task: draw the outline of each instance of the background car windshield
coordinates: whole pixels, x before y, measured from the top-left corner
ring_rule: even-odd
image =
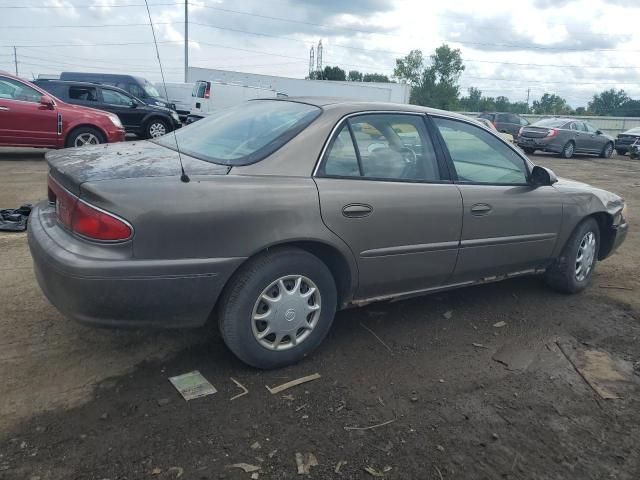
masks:
[[[158,98],[162,97],[161,96],[157,89],[150,83],[145,83],[144,88],[144,89],[148,96]]]
[[[550,119],[543,119],[538,121],[533,124],[531,126],[542,127],[555,128],[559,128],[563,126],[567,123],[566,120],[552,118]]]
[[[640,127],[636,127],[636,128],[629,129],[628,131],[624,132],[624,134],[635,135],[640,135]]]
[[[181,152],[203,160],[228,165],[246,165],[261,160],[281,147],[311,123],[322,112],[319,108],[311,105],[286,101],[251,101],[234,107],[216,112],[206,118],[176,132],[175,139],[173,135],[163,137],[156,142],[169,148],[176,149],[176,138]]]

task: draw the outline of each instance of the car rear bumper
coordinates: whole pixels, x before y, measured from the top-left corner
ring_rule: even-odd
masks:
[[[202,325],[206,322],[226,281],[244,259],[238,258],[159,260],[144,260],[128,258],[109,258],[95,253],[114,245],[97,245],[75,237],[57,224],[54,209],[44,202],[34,208],[29,218],[28,239],[37,280],[44,294],[57,309],[67,316],[83,323],[111,327],[190,327]]]
[[[517,144],[521,149],[530,148],[538,150],[542,150],[556,153],[560,153],[562,151],[563,145],[562,145],[553,141],[556,139],[546,137],[536,138],[519,136],[517,140]]]

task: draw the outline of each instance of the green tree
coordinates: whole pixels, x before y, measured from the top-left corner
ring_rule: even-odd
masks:
[[[616,90],[612,88],[612,89],[604,91],[598,94],[594,95],[592,101],[589,102],[588,109],[596,115],[607,115],[609,116],[616,115],[623,105],[630,100],[630,99],[624,90]]]
[[[551,114],[556,115],[569,114],[573,113],[571,107],[567,104],[565,99],[555,94],[545,93],[539,101],[533,101],[532,108],[533,112],[537,114]]]
[[[363,80],[363,74],[360,72],[356,70],[350,70],[348,74],[348,79],[349,81],[360,82]]]
[[[400,59],[396,59],[396,66],[394,70],[394,77],[403,82],[413,86],[419,86],[424,69],[424,58],[421,50],[412,50],[408,55]]]
[[[582,107],[577,107],[575,110],[575,115],[582,116],[588,115],[587,109],[586,108],[581,106]]]
[[[322,72],[322,80],[342,81],[346,81],[346,72],[338,66],[326,66]]]
[[[508,98],[504,96],[498,96],[495,101],[496,105],[496,109],[497,111],[508,112],[510,107],[510,102]]]
[[[372,82],[391,83],[391,81],[388,77],[387,75],[376,73],[368,73],[363,75],[362,81],[365,82]]]
[[[458,106],[459,89],[458,81],[464,67],[459,49],[452,49],[444,43],[430,57],[430,65],[425,67],[423,53],[419,50],[413,50],[406,57],[396,60],[396,67],[393,75],[400,80],[412,86],[410,102],[414,104],[452,110]]]
[[[623,116],[636,117],[640,117],[640,100],[632,100],[630,99],[622,105],[617,111],[616,115]]]

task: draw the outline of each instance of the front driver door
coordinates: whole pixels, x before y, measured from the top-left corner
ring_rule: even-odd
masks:
[[[55,107],[49,107],[40,104],[42,93],[21,82],[11,78],[0,76],[0,145],[17,146],[52,147],[57,147],[59,142],[58,127],[58,113]]]
[[[455,266],[462,219],[462,201],[458,189],[449,179],[445,164],[439,165],[431,137],[427,130],[424,116],[419,114],[373,113],[353,116],[342,121],[331,140],[316,174],[315,180],[319,191],[322,218],[327,227],[343,239],[351,249],[357,259],[359,271],[359,286],[355,296],[360,299],[420,291],[441,285],[449,279]]]
[[[474,281],[488,277],[533,269],[544,265],[551,257],[562,222],[562,195],[552,186],[533,187],[528,181],[529,168],[523,157],[497,137],[486,130],[463,120],[434,117],[434,122],[446,147],[451,166],[455,173],[455,181],[463,197],[464,214],[459,256],[454,275],[454,282]]]
[[[120,119],[127,132],[136,132],[138,127],[140,126],[140,121],[139,117],[140,113],[137,108],[132,106],[132,101],[136,101],[133,98],[118,91],[105,88],[101,88],[102,100],[102,104],[99,108],[108,111],[117,115]]]

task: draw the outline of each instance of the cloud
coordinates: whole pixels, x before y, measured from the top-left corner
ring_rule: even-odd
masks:
[[[74,4],[67,0],[45,0],[42,5],[46,7],[57,7],[50,9],[39,9],[40,12],[49,12],[53,9],[58,15],[69,18],[75,18],[79,16]],[[39,10],[34,5],[33,10]]]
[[[507,15],[499,15],[491,17],[480,17],[471,13],[460,13],[455,21],[442,26],[441,33],[446,39],[453,42],[458,41],[469,48],[486,51],[502,51],[529,50],[541,52],[576,51],[591,51],[601,49],[612,49],[631,38],[631,34],[627,33],[604,34],[593,31],[590,25],[569,21],[560,28],[548,29],[545,34],[544,28],[541,24],[540,30],[545,41],[537,41],[532,37],[523,32],[521,28],[513,25],[511,18]]]
[[[535,7],[544,9],[552,7],[556,8],[560,8],[566,5],[574,2],[576,0],[534,0],[533,4]]]

